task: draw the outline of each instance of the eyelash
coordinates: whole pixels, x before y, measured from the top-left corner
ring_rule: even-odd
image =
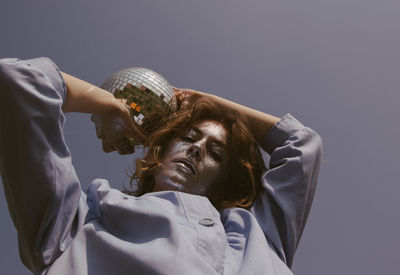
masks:
[[[213,159],[219,162],[221,162],[223,160],[221,155],[217,154],[219,153],[211,152],[211,155]]]
[[[194,139],[188,136],[184,136],[181,138],[183,141],[192,142],[194,141]]]
[[[223,159],[221,155],[213,151],[211,151],[210,154],[213,159],[219,162],[223,161]],[[191,143],[195,141],[192,137],[188,136],[184,136],[181,138],[183,141],[190,142],[191,142]]]

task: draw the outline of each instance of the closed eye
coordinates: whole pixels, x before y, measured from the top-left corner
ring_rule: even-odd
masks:
[[[220,153],[213,151],[211,151],[210,154],[213,159],[219,162],[222,162],[223,161],[223,157]]]
[[[188,136],[184,136],[180,138],[182,139],[181,140],[188,142],[192,142],[191,143],[195,141],[192,137]]]

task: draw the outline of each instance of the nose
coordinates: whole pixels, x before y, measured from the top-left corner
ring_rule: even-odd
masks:
[[[202,156],[202,152],[201,148],[198,144],[194,143],[187,149],[186,155],[193,158],[197,161],[200,161]]]

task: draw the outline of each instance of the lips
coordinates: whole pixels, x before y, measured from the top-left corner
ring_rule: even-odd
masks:
[[[186,158],[179,158],[172,161],[176,163],[181,163],[186,167],[195,175],[197,174],[197,171],[192,161]]]

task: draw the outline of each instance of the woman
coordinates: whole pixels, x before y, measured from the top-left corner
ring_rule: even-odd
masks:
[[[319,136],[288,114],[280,119],[248,108],[215,96],[190,90],[174,89],[183,106],[180,112],[162,122],[160,127],[147,138],[136,128],[125,105],[106,91],[59,71],[55,64],[45,57],[31,60],[5,59],[0,62],[0,85],[1,101],[0,168],[11,216],[17,229],[21,258],[24,264],[36,274],[291,274],[290,266],[310,209],[320,166],[321,144]],[[107,181],[99,179],[93,181],[85,194],[81,191],[62,132],[66,112],[92,112],[98,135],[103,141],[103,151],[117,150],[121,154],[130,153],[132,149],[126,146],[124,137],[129,136],[146,143],[149,149],[144,159],[137,161],[137,170],[133,178],[137,180],[139,188],[134,192],[111,189]],[[271,155],[270,169],[264,173],[256,143]],[[203,97],[193,103],[195,96]]]

